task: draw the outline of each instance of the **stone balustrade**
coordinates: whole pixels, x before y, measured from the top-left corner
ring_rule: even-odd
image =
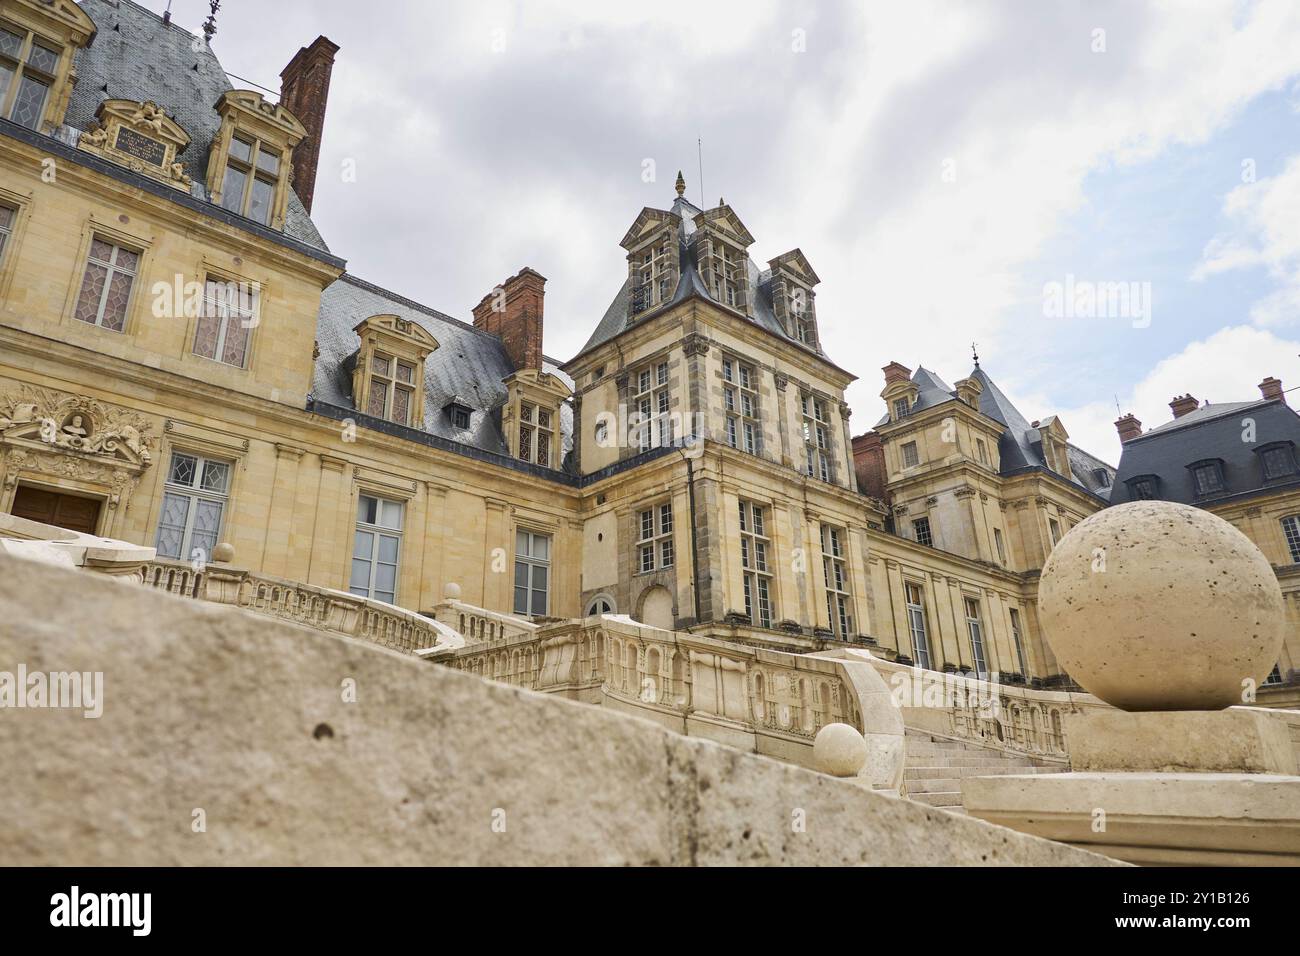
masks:
[[[897,791],[901,786],[903,727],[899,715],[889,706],[885,689],[867,660],[851,661],[806,655],[793,655],[648,627],[608,616],[541,626],[534,634],[519,634],[491,644],[472,644],[428,656],[452,668],[537,691],[556,694],[641,716],[679,733],[706,738],[804,766],[814,766],[813,742],[819,729],[831,723],[845,723],[865,734],[870,754],[862,775],[871,785]]]
[[[539,626],[524,618],[493,611],[462,602],[456,597],[448,596],[434,606],[434,618],[460,634],[467,644],[481,644],[500,645],[514,638],[523,636],[530,637],[536,633]],[[455,594],[459,589],[452,584]]]

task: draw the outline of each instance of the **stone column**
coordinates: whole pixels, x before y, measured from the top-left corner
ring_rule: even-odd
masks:
[[[282,578],[286,574],[296,492],[298,463],[304,453],[303,449],[280,443],[275,443],[276,458],[265,537],[265,547],[260,568],[264,573]]]
[[[418,608],[422,609],[429,608],[442,599],[445,586],[443,576],[446,529],[445,515],[447,486],[435,481],[424,481],[426,499]]]
[[[309,558],[307,579],[309,583],[322,587],[345,588],[347,582],[342,580],[338,569],[344,560],[344,552],[350,558],[351,540],[339,537],[343,526],[342,517],[350,505],[346,493],[349,481],[346,460],[321,454],[316,499],[316,529]]]

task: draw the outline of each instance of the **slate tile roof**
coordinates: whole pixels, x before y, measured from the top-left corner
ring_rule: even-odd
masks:
[[[1124,442],[1112,503],[1134,500],[1128,481],[1141,476],[1156,476],[1159,480],[1156,498],[1187,504],[1204,505],[1233,498],[1247,497],[1284,488],[1300,488],[1300,475],[1266,481],[1257,450],[1277,442],[1291,442],[1294,456],[1300,448],[1300,416],[1282,400],[1260,400],[1252,402],[1209,404]],[[1221,460],[1225,491],[1210,498],[1197,497],[1189,464],[1212,459]]]

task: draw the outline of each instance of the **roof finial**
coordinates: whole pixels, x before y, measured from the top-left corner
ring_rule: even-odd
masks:
[[[675,186],[677,194],[680,197],[684,196],[686,185],[682,172],[679,169],[677,176]]]
[[[980,369],[980,360],[978,354],[976,350],[977,347],[974,341],[971,343],[972,347],[972,352],[974,361],[974,365],[975,369]]]
[[[220,0],[210,0],[210,15],[204,23],[202,28],[206,39],[209,44],[217,31],[215,19],[217,13],[220,7]]]

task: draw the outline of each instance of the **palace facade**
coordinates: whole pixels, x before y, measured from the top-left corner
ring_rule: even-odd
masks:
[[[817,272],[797,247],[760,265],[749,255],[754,238],[729,204],[702,210],[686,200],[681,176],[662,207],[641,209],[622,238],[627,274],[584,348],[563,363],[543,353],[545,277],[523,267],[459,319],[363,281],[319,235],[310,214],[335,45],[323,37],[298,52],[283,72],[280,101],[232,85],[208,43],[128,0],[0,1],[0,512],[156,547],[161,558],[202,564],[219,556],[257,572],[429,612],[454,583],[463,602],[536,619],[618,613],[649,624],[783,650],[808,651],[839,642],[865,644],[890,660],[1044,686],[1068,683],[1039,632],[1036,578],[1055,541],[1126,488],[1130,450],[1154,444],[1147,436],[1127,444],[1119,472],[1073,445],[1058,417],[1027,421],[978,364],[952,387],[928,370],[884,367],[884,418],[855,439],[843,392],[855,377],[825,354],[818,328]],[[1251,512],[1244,498],[1223,508],[1281,566],[1286,556]],[[1300,666],[1300,649],[1290,637],[1278,679]]]

